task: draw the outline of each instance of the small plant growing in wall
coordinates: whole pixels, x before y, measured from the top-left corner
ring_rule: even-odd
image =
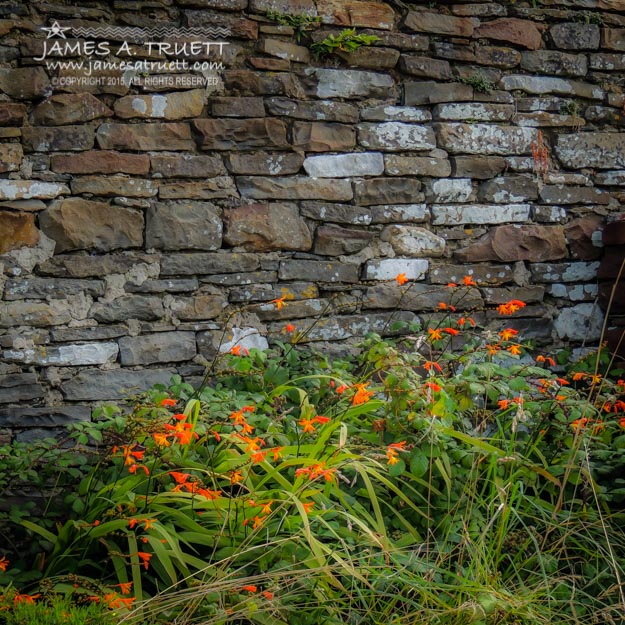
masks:
[[[483,93],[490,93],[495,87],[494,83],[487,78],[482,73],[477,73],[470,76],[461,79],[462,83],[472,86],[476,92]]]
[[[292,15],[273,11],[268,11],[266,14],[267,17],[281,25],[292,27],[295,32],[295,38],[299,43],[306,32],[313,30],[320,22],[321,18],[317,16],[312,16],[305,14]]]
[[[548,146],[544,144],[542,131],[538,130],[537,136],[537,140],[533,142],[531,147],[532,149],[533,165],[534,171],[540,179],[544,179],[548,171],[549,165],[548,159],[549,157],[549,150]]]
[[[363,46],[367,46],[379,41],[379,37],[373,35],[357,34],[355,28],[350,29],[345,29],[335,36],[331,35],[320,41],[312,44],[311,49],[313,53],[317,58],[329,55],[335,52],[344,52],[351,53]]]

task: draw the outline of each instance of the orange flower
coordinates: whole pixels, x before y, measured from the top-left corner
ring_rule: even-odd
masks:
[[[272,452],[273,457],[273,461],[276,462],[280,459],[280,452],[281,452],[283,448],[282,446],[279,446],[274,448],[271,450],[267,450]]]
[[[137,474],[136,473],[138,469],[142,469],[146,475],[149,475],[149,471],[147,467],[144,465],[136,464],[132,464],[128,469],[129,473],[133,474]]]
[[[131,591],[132,586],[133,582],[125,582],[115,585],[119,587],[122,594],[129,594]]]
[[[240,482],[244,479],[240,470],[230,471],[230,484],[236,484]]]
[[[271,500],[265,504],[262,505],[261,509],[260,514],[265,515],[269,515],[271,512],[271,506],[273,502],[273,500]]]
[[[245,434],[252,434],[255,428],[246,422],[246,423],[243,424],[242,429],[242,433]]]
[[[257,464],[264,461],[266,458],[268,451],[257,451],[251,455],[251,459],[253,463]]]
[[[449,304],[449,305],[444,302],[440,302],[437,307],[441,310],[449,310],[453,312],[457,310],[455,306]]]
[[[348,386],[346,385],[342,385],[336,388],[336,390],[337,394],[341,394],[345,392],[348,388]]]
[[[253,593],[256,593],[257,591],[257,586],[255,585],[246,585],[242,587],[242,591],[243,590]]]
[[[260,594],[268,600],[272,600],[274,596],[272,592],[268,591],[262,591]]]
[[[492,356],[495,355],[500,351],[501,347],[497,344],[496,345],[486,344],[485,346],[487,350],[488,355]]]
[[[320,424],[324,424],[329,422],[331,419],[328,417],[320,415],[318,415],[312,420]]]
[[[536,358],[536,362],[540,363],[544,363],[548,364],[553,367],[556,365],[555,360],[551,357],[547,357],[540,355],[539,354]]]
[[[497,307],[498,312],[503,315],[511,315],[515,312],[526,306],[525,303],[519,300],[510,300],[509,302],[502,304]]]
[[[502,340],[507,341],[509,340],[518,334],[517,330],[511,328],[507,328],[502,331],[499,332],[499,336],[500,335]]]
[[[166,398],[161,401],[160,405],[164,407],[171,407],[176,405],[177,401],[178,400]]]
[[[303,418],[297,423],[303,427],[303,433],[312,433],[316,432],[316,430],[314,426],[314,421],[311,419],[307,419]]]
[[[445,328],[443,328],[442,331],[450,335],[455,336],[459,334],[460,334],[459,330],[449,327]]]
[[[357,391],[352,400],[352,405],[359,405],[368,402],[373,395],[374,395],[374,391],[369,390],[366,388],[368,384],[356,384]]]
[[[291,325],[290,323],[285,326],[285,330],[287,333],[291,333],[295,331],[296,329],[296,328],[292,323]]]
[[[218,498],[221,494],[221,491],[213,491],[209,489],[203,488],[198,488],[197,490],[197,494],[204,497],[209,500],[214,500]]]
[[[458,324],[463,327],[467,322],[471,324],[473,328],[474,327],[476,326],[476,323],[473,318],[467,318],[463,317],[458,320]]]
[[[619,419],[619,423],[620,427],[625,428],[625,417],[623,417]]]
[[[521,346],[520,344],[512,344],[507,347],[507,351],[514,355],[519,355],[522,353]]]
[[[303,507],[306,514],[308,514],[314,506],[314,502],[310,502],[304,503],[302,501],[302,507]],[[625,422],[625,418],[621,420]],[[624,428],[625,426],[625,425],[623,426]]]
[[[477,286],[477,285],[471,276],[464,276],[463,279],[463,284],[466,286]]]
[[[134,528],[138,523],[139,521],[135,518],[131,518],[133,519],[130,519],[128,524],[130,529],[134,529]]]
[[[423,366],[427,371],[431,371],[432,367],[433,368],[439,372],[442,372],[442,368],[437,362],[431,361],[426,361]]]
[[[38,599],[42,594],[38,593],[34,595],[22,594],[16,594],[13,600],[14,604],[24,603],[29,604],[34,604],[36,599]]]
[[[427,382],[424,386],[430,389],[435,392],[438,392],[442,390],[442,387],[435,383],[431,382]]]
[[[405,273],[399,273],[395,278],[395,279],[400,286],[408,282],[408,279]]]
[[[144,527],[145,531],[146,530],[150,529],[153,525],[153,524],[157,522],[156,519],[143,519]]]
[[[235,345],[230,349],[230,353],[236,356],[240,356],[241,354],[241,345]]]
[[[153,555],[152,553],[142,552],[137,552],[137,554],[136,554],[142,562],[142,564],[146,570],[148,570],[149,564],[149,562]]]
[[[157,446],[161,446],[165,447],[170,446],[170,442],[169,442],[167,434],[161,433],[154,433],[152,436]]]
[[[442,339],[442,335],[441,330],[437,329],[428,328],[429,339],[433,341]]]
[[[0,570],[4,572],[6,571],[8,566],[10,562],[6,557],[4,554],[0,559]]]
[[[190,474],[180,472],[172,471],[168,473],[170,474],[178,484],[182,484],[186,483],[189,477],[191,477]]]
[[[279,310],[283,307],[285,300],[285,296],[280,297],[282,298],[278,298],[271,301],[271,303],[275,303],[276,305],[277,310]]]
[[[500,409],[505,410],[509,407],[510,403],[510,400],[506,399],[503,399],[498,401],[498,405]]]

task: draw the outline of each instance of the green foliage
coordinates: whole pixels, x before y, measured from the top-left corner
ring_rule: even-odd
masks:
[[[570,100],[560,105],[560,114],[566,115],[570,115],[574,117],[580,117],[582,109],[580,103],[574,100]]]
[[[329,35],[324,39],[311,45],[311,49],[316,57],[326,56],[338,51],[351,53],[363,46],[368,46],[380,40],[378,36],[373,35],[357,34],[355,28],[350,29],[345,29],[337,35]]]
[[[599,13],[591,11],[577,11],[573,16],[573,21],[585,24],[596,24],[602,26],[604,22],[603,15]]]
[[[526,304],[515,299],[496,307],[502,318],[483,329],[461,307],[476,285],[468,275],[421,327],[394,327],[400,338],[367,337],[357,357],[332,360],[296,344],[306,337],[290,329],[291,343],[278,343],[272,351],[237,351],[218,358],[197,391],[178,378],[124,404],[103,406],[92,423],[78,424],[64,444],[42,443],[35,456],[18,443],[6,448],[0,462],[26,485],[32,482],[47,503],[21,515],[15,508],[0,520],[0,532],[13,538],[0,556],[0,584],[50,596],[64,592],[77,608],[97,599],[99,607],[117,613],[121,623],[237,623],[305,625],[351,623],[489,623],[520,625],[618,622],[623,611],[625,466],[625,381],[606,376],[610,358],[603,350],[575,363],[534,352],[514,327],[514,317]]]
[[[480,93],[489,93],[496,88],[495,87],[494,83],[487,78],[482,73],[477,73],[470,76],[461,79],[462,83],[472,86],[474,90]]]
[[[285,25],[293,28],[295,33],[295,37],[298,42],[301,40],[305,33],[314,29],[320,22],[321,18],[317,16],[311,16],[307,14],[300,14],[296,15],[290,14],[286,14],[274,11],[268,11],[266,15],[270,19],[282,25]]]

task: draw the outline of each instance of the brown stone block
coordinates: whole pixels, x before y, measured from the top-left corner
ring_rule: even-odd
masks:
[[[90,126],[63,126],[59,127],[26,127],[22,128],[22,142],[25,152],[81,151],[93,148],[94,142],[94,128]]]
[[[0,69],[0,90],[13,98],[24,100],[28,100],[37,99],[50,94],[52,88],[45,70],[41,67],[22,67],[24,68]]]
[[[317,0],[317,8],[318,14],[326,18],[323,22],[344,26],[352,26],[388,30],[392,30],[395,16],[393,9],[386,3],[357,0]],[[332,22],[326,22],[327,18],[331,18]]]
[[[11,250],[26,246],[30,247],[36,245],[39,240],[39,232],[35,225],[35,216],[31,213],[20,213],[0,211],[0,231],[2,234],[0,237],[0,254],[3,254]]]
[[[614,28],[603,28],[601,31],[601,35],[602,47],[613,50],[625,51],[625,28],[618,29]]]
[[[22,125],[26,111],[26,105],[15,103],[0,102],[0,126],[5,126]]]
[[[374,238],[375,233],[369,231],[346,228],[334,225],[322,225],[317,228],[315,235],[315,242],[313,252],[320,255],[337,256],[356,253],[366,247],[370,241]]]
[[[51,156],[51,169],[56,172],[63,173],[84,174],[95,173],[106,174],[123,173],[141,175],[148,175],[150,167],[150,160],[147,155],[139,154],[127,154],[115,151],[94,150],[76,154],[55,154]]]
[[[583,260],[591,260],[600,258],[603,250],[595,244],[595,233],[599,234],[604,219],[598,215],[592,214],[575,219],[568,223],[565,227],[565,235],[568,242],[572,258]]]
[[[293,147],[299,150],[316,152],[348,150],[356,145],[356,134],[355,129],[349,126],[336,123],[320,122],[295,122],[293,128]]]
[[[30,116],[30,120],[33,125],[52,126],[75,124],[103,117],[109,117],[114,114],[110,109],[94,96],[88,93],[66,94],[54,95],[35,107]]]
[[[280,119],[252,118],[250,119],[197,119],[192,121],[192,126],[197,136],[199,148],[205,150],[244,150],[262,147],[281,148],[289,147],[286,137],[286,125]]]
[[[19,169],[23,155],[23,151],[21,145],[17,143],[5,143],[0,145],[0,172],[16,171]]]
[[[542,47],[542,38],[541,33],[535,22],[516,18],[499,18],[488,22],[482,23],[479,27],[475,29],[473,36],[477,38],[485,38],[512,43],[532,50],[536,50]]]
[[[450,16],[438,13],[434,13],[423,11],[410,11],[405,18],[404,25],[408,28],[414,31],[431,33],[461,37],[471,37],[474,32],[474,26],[480,22],[471,18]]]
[[[177,123],[147,123],[129,124],[107,123],[101,125],[97,132],[97,141],[100,149],[138,150],[153,150],[157,151],[172,150],[186,150],[191,151],[196,147],[192,138],[189,124],[179,122]]]

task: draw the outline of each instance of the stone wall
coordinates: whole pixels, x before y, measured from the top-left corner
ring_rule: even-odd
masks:
[[[625,0],[444,1],[415,4],[358,0],[98,0],[27,2],[9,0],[0,6],[0,426],[25,437],[67,421],[87,418],[93,402],[121,397],[126,389],[166,381],[176,372],[195,381],[218,349],[227,350],[243,337],[244,346],[287,338],[286,323],[327,349],[338,349],[371,329],[388,334],[394,319],[415,320],[451,296],[446,284],[471,274],[479,283],[460,304],[496,328],[495,305],[514,297],[529,303],[511,323],[540,345],[597,341],[603,317],[595,306],[602,223],[622,206],[625,196],[624,78],[625,74]],[[373,45],[316,59],[309,47],[349,27],[379,38]],[[150,68],[120,69],[119,63],[139,60],[223,63],[222,69]],[[211,42],[196,29],[212,30],[227,45],[171,50],[155,43]],[[267,12],[321,17],[303,33]],[[92,69],[51,66],[52,61],[109,61],[119,65]],[[403,272],[414,282],[408,297],[401,298],[393,278]],[[287,304],[278,310],[273,300],[284,297]]]

